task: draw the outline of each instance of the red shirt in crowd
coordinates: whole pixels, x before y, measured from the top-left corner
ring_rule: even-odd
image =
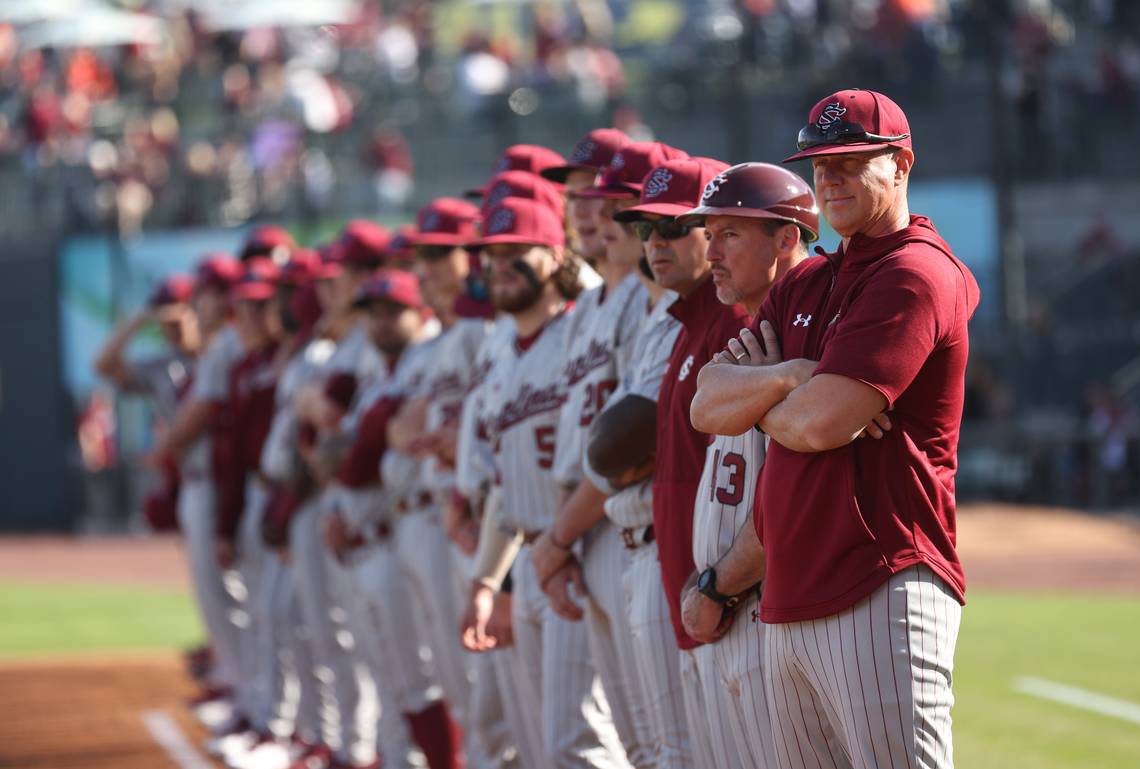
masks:
[[[928,566],[964,604],[965,578],[956,550],[955,476],[968,347],[967,323],[979,303],[980,291],[971,273],[953,254],[926,217],[912,216],[909,227],[881,238],[853,237],[845,250],[802,262],[773,287],[752,328],[765,318],[774,325],[785,359],[804,358],[820,361],[816,374],[837,374],[866,383],[884,394],[893,427],[881,440],[862,438],[836,449],[817,453],[797,453],[772,441],[759,479],[755,523],[768,558],[761,617],[768,623],[804,621],[830,615],[859,602],[895,573],[920,562]]]
[[[726,306],[719,302],[712,279],[707,277],[690,295],[676,301],[668,311],[683,324],[667,365],[657,403],[656,469],[653,484],[653,518],[664,587],[678,645],[682,650],[701,645],[685,633],[681,622],[680,599],[682,588],[695,569],[692,553],[693,508],[704,464],[709,435],[694,430],[690,420],[690,406],[696,391],[698,371],[733,337],[749,324],[747,313],[740,305]]]

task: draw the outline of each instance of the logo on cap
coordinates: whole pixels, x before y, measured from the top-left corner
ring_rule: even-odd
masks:
[[[421,229],[427,232],[433,232],[438,230],[442,222],[442,218],[439,212],[435,210],[429,210],[423,218]]]
[[[646,198],[654,198],[662,194],[668,190],[669,182],[673,180],[673,176],[666,168],[658,168],[653,172],[645,186],[644,191]]]
[[[727,171],[719,174],[708,182],[702,194],[701,200],[702,204],[707,203],[719,190],[723,183],[727,181],[728,177]]]
[[[498,208],[492,215],[487,225],[487,235],[497,235],[511,230],[515,223],[515,213],[509,209],[503,208]]]
[[[623,153],[620,152],[615,154],[611,162],[610,169],[616,171],[622,169],[625,165],[625,158]]]
[[[510,159],[505,155],[500,157],[496,164],[495,169],[495,174],[500,173],[509,169],[510,167]]]
[[[509,184],[505,181],[501,181],[496,184],[488,193],[485,203],[487,207],[491,207],[495,206],[504,199],[510,196],[512,190]]]
[[[847,108],[843,107],[837,102],[826,105],[815,122],[820,129],[826,130],[839,121],[842,116],[846,114]]]
[[[597,148],[597,144],[593,140],[587,139],[580,142],[574,149],[570,159],[572,163],[585,163],[592,158]]]

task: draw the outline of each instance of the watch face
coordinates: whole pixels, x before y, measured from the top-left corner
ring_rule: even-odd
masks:
[[[699,591],[703,591],[709,588],[714,583],[715,577],[715,573],[710,569],[705,569],[699,576],[697,586]]]

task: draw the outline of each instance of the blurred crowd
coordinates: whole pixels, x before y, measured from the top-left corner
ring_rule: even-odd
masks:
[[[1025,174],[1046,168],[1031,159],[1052,148],[1090,105],[1117,112],[1134,110],[1140,85],[1140,15],[1134,3],[1112,0],[1085,3],[1033,0],[974,3],[963,0],[689,0],[671,5],[595,0],[518,6],[507,15],[491,12],[497,5],[369,0],[306,16],[285,4],[232,3],[225,14],[210,13],[210,1],[134,4],[161,30],[99,39],[90,30],[58,29],[64,19],[0,23],[0,170],[25,181],[19,196],[32,202],[29,212],[72,231],[113,227],[128,235],[146,226],[231,225],[259,217],[301,217],[348,205],[352,211],[406,212],[415,197],[413,151],[427,152],[431,124],[441,116],[470,121],[473,133],[558,106],[586,114],[605,113],[628,130],[648,106],[687,103],[671,79],[694,90],[719,73],[732,73],[748,88],[799,79],[807,84],[832,79],[888,84],[921,99],[937,93],[940,80],[984,67],[990,34],[1003,34],[999,75],[1020,130]],[[112,12],[111,7],[88,1],[72,14]],[[366,194],[336,197],[349,181]]]

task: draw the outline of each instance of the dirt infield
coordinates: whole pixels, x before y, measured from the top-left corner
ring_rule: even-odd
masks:
[[[144,724],[143,713],[159,710],[174,720],[194,743],[199,743],[203,733],[187,716],[182,701],[193,692],[176,655],[142,657],[0,663],[0,690],[6,694],[0,701],[0,767],[18,769],[180,769],[159,745]]]

